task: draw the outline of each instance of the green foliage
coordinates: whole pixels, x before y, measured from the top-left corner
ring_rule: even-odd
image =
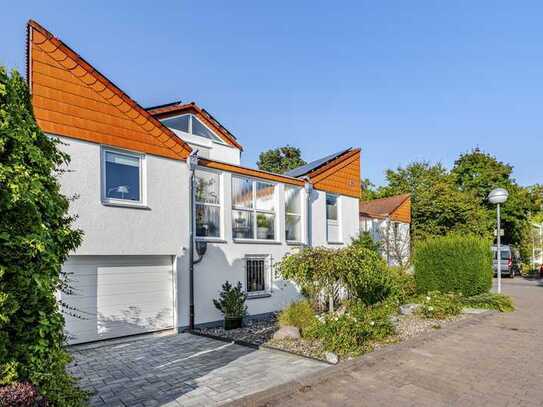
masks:
[[[396,307],[390,304],[386,303],[375,306],[370,306],[360,303],[352,303],[343,315],[327,315],[314,323],[307,331],[307,337],[320,340],[327,351],[333,352],[341,356],[350,355],[355,356],[363,353],[371,349],[371,341],[384,339],[395,332],[389,316],[396,311]]]
[[[222,290],[219,295],[219,299],[213,299],[213,303],[216,308],[223,313],[226,318],[243,318],[247,312],[247,307],[245,304],[247,297],[246,293],[243,291],[241,282],[238,281],[237,285],[233,287],[230,282],[226,281],[222,286]]]
[[[286,256],[275,266],[283,278],[291,280],[300,286],[302,292],[306,298],[310,300],[316,309],[319,305],[319,298],[321,294],[328,296],[334,296],[336,291],[340,276],[335,265],[339,250],[330,249],[323,247],[309,247]]]
[[[290,305],[281,311],[278,317],[279,325],[282,326],[294,326],[300,329],[301,335],[303,336],[308,328],[314,324],[316,319],[314,310],[310,302],[306,300],[302,300],[290,304]]]
[[[367,201],[379,198],[379,192],[375,185],[367,178],[361,180],[361,193],[360,200],[365,201]]]
[[[515,308],[511,298],[507,295],[489,292],[484,293],[470,297],[465,297],[461,298],[462,305],[466,307],[475,308],[480,308],[496,310],[502,312],[509,312],[514,311]]]
[[[264,152],[260,153],[257,165],[260,170],[281,174],[298,167],[307,164],[301,157],[301,149],[287,145],[286,146],[268,150]]]
[[[69,162],[69,157],[58,149],[59,140],[45,135],[38,127],[33,116],[28,90],[24,81],[16,71],[9,77],[4,68],[0,67],[0,315],[0,382],[29,381],[56,406],[76,406],[83,403],[84,395],[75,385],[75,380],[66,373],[65,368],[71,357],[63,348],[64,336],[63,332],[64,320],[55,296],[57,290],[67,287],[60,270],[69,253],[78,247],[82,238],[82,231],[72,229],[74,218],[68,215],[69,200],[60,193],[60,186],[54,174]]]
[[[351,245],[368,249],[380,255],[380,248],[381,246],[379,242],[374,240],[370,233],[364,231],[354,238],[352,238]]]
[[[414,263],[417,292],[422,293],[433,291],[461,293],[466,296],[471,296],[487,292],[491,286],[493,273],[492,266],[492,255],[489,241],[472,235],[451,234],[446,236],[433,238],[417,243],[415,247]]]
[[[458,189],[453,178],[441,164],[432,165],[426,162],[414,162],[403,168],[399,167],[396,171],[388,170],[386,174],[388,185],[380,189],[380,197],[386,197],[404,193],[410,193],[412,201],[412,213],[411,236],[414,242],[430,237],[445,235],[453,231],[475,234],[479,236],[488,236],[491,229],[491,224],[484,209],[473,199],[471,195]]]
[[[463,308],[461,301],[462,296],[458,294],[452,293],[444,294],[438,291],[433,291],[419,296],[417,303],[422,304],[418,311],[419,314],[426,318],[433,319],[446,319],[457,315],[461,313]]]
[[[386,299],[394,293],[396,288],[394,280],[381,256],[374,251],[368,249],[357,245],[352,245],[339,251],[334,258],[334,265],[342,284],[347,290],[350,297],[359,300],[368,305],[376,304]]]
[[[414,274],[410,273],[403,269],[399,267],[388,267],[387,271],[391,276],[394,282],[394,291],[392,296],[399,304],[403,304],[407,303],[410,299],[415,297],[417,293],[416,288],[416,283]]]
[[[462,155],[456,161],[451,172],[459,189],[471,195],[476,202],[485,209],[487,217],[494,230],[495,226],[496,208],[486,199],[491,190],[497,187],[505,188],[509,193],[509,198],[502,206],[501,218],[504,231],[502,242],[518,246],[522,243],[523,235],[527,233],[530,214],[541,213],[541,196],[537,191],[534,195],[531,189],[519,186],[512,177],[513,166],[499,161],[493,156],[477,149]]]

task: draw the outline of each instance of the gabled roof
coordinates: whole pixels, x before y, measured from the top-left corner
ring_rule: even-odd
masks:
[[[410,200],[410,194],[402,194],[398,195],[369,201],[361,201],[359,204],[359,210],[361,215],[373,218],[377,218],[382,219],[392,216],[406,201]],[[409,210],[410,213],[410,207]]]
[[[284,174],[293,177],[301,177],[306,175],[309,173],[314,171],[332,161],[340,157],[344,154],[352,150],[352,148],[350,148],[341,151],[313,161],[309,163],[291,170]]]
[[[148,112],[158,119],[163,119],[181,114],[190,113],[194,114],[208,126],[212,128],[222,140],[228,144],[237,148],[243,151],[243,147],[238,143],[236,137],[231,133],[217,120],[207,111],[199,106],[194,102],[186,103],[182,103],[182,101],[175,101],[170,103],[146,108]]]
[[[173,132],[150,114],[142,107],[63,42],[54,36],[37,22],[30,20],[27,26],[27,78],[31,92],[35,116],[41,129],[47,133],[85,140],[176,159],[185,159],[191,151],[190,146],[183,141]]]

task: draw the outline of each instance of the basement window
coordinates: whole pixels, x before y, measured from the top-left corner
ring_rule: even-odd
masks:
[[[266,255],[250,255],[245,258],[246,272],[246,290],[249,297],[265,295],[270,293],[270,280],[271,276],[269,269],[270,257]]]

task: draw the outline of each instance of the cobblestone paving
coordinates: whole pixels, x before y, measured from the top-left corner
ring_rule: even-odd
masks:
[[[112,344],[92,349],[72,348],[74,361],[70,369],[75,376],[81,377],[81,386],[95,393],[90,400],[92,406],[204,406],[217,405],[294,379],[302,375],[320,370],[328,365],[283,353],[261,350],[256,351],[245,347],[187,334],[181,334],[175,336],[147,338],[120,344]]]
[[[504,279],[503,292],[513,296],[518,310],[513,313],[486,316],[480,321],[463,325],[456,330],[446,331],[412,346],[395,350],[372,363],[355,365],[344,373],[303,392],[267,404],[286,406],[505,406],[543,406],[543,283],[517,278],[513,280]]]

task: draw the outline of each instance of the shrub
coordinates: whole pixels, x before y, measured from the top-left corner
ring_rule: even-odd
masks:
[[[375,241],[369,232],[364,231],[359,234],[356,238],[352,238],[351,245],[368,249],[376,253],[376,254],[380,254],[381,246],[379,242]]]
[[[387,272],[390,273],[394,282],[394,288],[392,296],[398,303],[403,304],[407,302],[416,296],[416,284],[414,275],[404,270],[399,267],[389,267]]]
[[[502,312],[510,312],[515,310],[512,300],[509,296],[502,294],[488,292],[474,296],[470,297],[466,297],[461,299],[462,304],[467,307],[476,308],[493,309]]]
[[[34,384],[40,393],[48,398],[53,405],[65,405],[76,406],[83,403],[84,393],[76,388],[76,380],[68,375],[65,368],[71,357],[63,348],[64,336],[64,321],[56,297],[57,290],[66,288],[61,268],[70,253],[78,247],[82,238],[82,232],[73,228],[74,217],[68,215],[69,199],[61,194],[59,182],[55,176],[69,161],[69,157],[58,148],[60,141],[43,133],[37,125],[33,116],[31,102],[25,82],[16,71],[9,77],[4,68],[0,67],[0,341],[0,383],[8,384],[14,381],[27,381]]]
[[[335,258],[335,266],[342,282],[349,294],[351,298],[359,300],[368,305],[375,304],[384,300],[395,293],[396,285],[393,277],[380,255],[366,248],[356,245],[352,245],[341,250]]]
[[[276,266],[282,277],[291,280],[300,286],[303,295],[309,300],[315,308],[319,307],[322,295],[335,297],[338,289],[339,275],[335,266],[335,260],[340,250],[329,249],[324,247],[309,247],[284,257]]]
[[[425,293],[430,291],[453,292],[461,293],[465,296],[471,296],[487,292],[490,288],[492,283],[492,255],[489,241],[472,235],[450,234],[446,236],[432,238],[418,243],[415,247],[415,253],[414,260],[416,284],[418,293]]]
[[[426,318],[433,319],[445,319],[459,314],[462,312],[463,306],[461,302],[461,296],[453,293],[445,294],[435,291],[420,296],[417,302],[421,304],[421,306],[418,312],[421,315]]]
[[[238,281],[237,285],[233,287],[230,282],[226,281],[222,286],[222,291],[220,292],[219,299],[213,299],[213,303],[217,309],[223,313],[226,318],[242,318],[246,315],[247,307],[245,304],[247,298],[247,294],[242,289],[242,284]]]
[[[371,307],[359,302],[349,307],[347,312],[339,316],[327,315],[314,323],[308,328],[306,336],[312,338],[320,340],[326,350],[336,353],[341,356],[362,354],[371,348],[371,341],[382,339],[394,333],[394,329],[389,317],[394,311],[395,307],[386,303]]]
[[[305,331],[315,322],[315,313],[311,304],[308,300],[302,300],[291,304],[279,313],[278,320],[280,326],[294,326],[300,329],[301,334],[304,335]]]
[[[36,388],[32,385],[28,383],[15,383],[4,387],[0,387],[0,406],[21,407],[45,407],[49,405],[46,399],[40,396]]]

